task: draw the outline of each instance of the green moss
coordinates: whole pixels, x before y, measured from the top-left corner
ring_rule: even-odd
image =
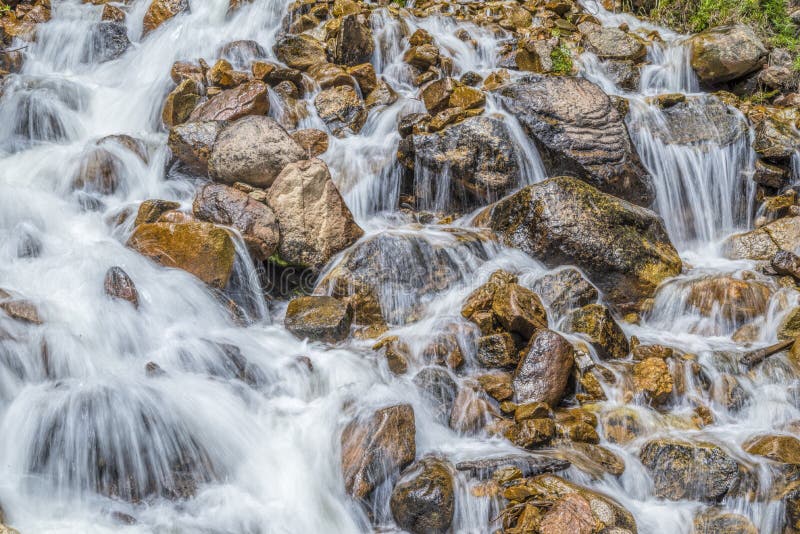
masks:
[[[562,45],[553,49],[551,53],[552,67],[552,73],[564,75],[571,74],[573,70],[573,64],[570,52],[567,48]]]
[[[7,13],[9,13],[11,10],[10,6],[5,3],[1,1],[0,2],[0,17]]]

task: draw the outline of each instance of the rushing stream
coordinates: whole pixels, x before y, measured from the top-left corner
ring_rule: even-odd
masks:
[[[458,313],[466,296],[499,268],[516,273],[529,288],[549,269],[524,254],[484,239],[466,216],[449,226],[419,224],[397,209],[401,190],[397,158],[399,117],[424,109],[401,58],[407,46],[399,22],[384,9],[372,12],[375,70],[400,94],[396,104],[372,110],[361,134],[330,139],[330,148],[322,155],[357,222],[381,246],[380,265],[388,274],[375,288],[389,320],[419,358],[406,375],[396,377],[370,349],[372,342],[355,339],[337,347],[299,341],[282,327],[285,304],[264,301],[255,267],[242,244],[238,245],[235,299],[247,313],[248,326],[236,325],[216,296],[191,274],[159,266],[125,246],[133,222],[114,223],[146,199],[174,200],[189,208],[198,182],[185,176],[167,176],[168,151],[160,114],[164,96],[172,87],[169,70],[176,60],[217,59],[220,46],[237,39],[257,40],[270,55],[288,5],[284,0],[257,0],[228,15],[228,0],[190,0],[191,12],[177,17],[143,39],[141,23],[148,1],[133,0],[127,16],[131,48],[118,59],[98,64],[92,54],[92,33],[102,8],[76,0],[52,0],[52,17],[28,48],[22,72],[7,78],[0,100],[0,287],[35,302],[44,324],[30,326],[0,315],[0,499],[8,523],[23,534],[129,532],[278,533],[371,531],[371,521],[392,530],[387,488],[379,488],[373,518],[346,496],[341,477],[339,434],[352,415],[397,402],[411,403],[416,413],[417,458],[434,451],[455,462],[520,451],[499,437],[461,435],[447,427],[412,382],[429,338],[454,330],[468,366],[474,359],[475,330]],[[648,46],[648,64],[635,91],[618,88],[596,55],[582,55],[580,74],[629,102],[628,126],[635,146],[655,185],[655,206],[686,266],[684,273],[660,286],[651,309],[638,325],[621,322],[626,333],[646,343],[678,347],[693,355],[711,384],[721,384],[734,375],[747,402],[735,406],[708,393],[687,369],[685,391],[665,414],[607,383],[598,416],[624,406],[638,413],[643,427],[636,439],[624,445],[600,441],[625,461],[624,475],[593,478],[573,466],[563,476],[614,497],[635,516],[639,533],[690,532],[700,502],[658,500],[638,455],[642,443],[656,434],[737,446],[759,431],[778,431],[800,417],[789,387],[795,378],[781,357],[748,374],[737,370],[725,353],[775,343],[775,326],[800,295],[752,271],[752,262],[724,260],[718,245],[731,233],[752,228],[756,210],[750,129],[743,117],[734,131],[719,132],[690,104],[706,98],[692,72],[682,36],[661,30],[664,41]],[[410,29],[425,28],[453,61],[455,78],[469,70],[485,76],[497,68],[504,36],[442,15],[406,21]],[[73,178],[99,138],[123,133],[143,141],[147,158],[119,151],[121,184],[111,193],[74,190]],[[783,505],[769,497],[771,471],[764,461],[739,451],[738,458],[760,478],[759,495],[724,499],[721,507],[747,516],[764,533],[779,532]],[[493,532],[498,528],[499,500],[476,496],[468,476],[458,473],[453,532]],[[719,306],[700,311],[689,302],[694,287],[722,277],[759,283],[752,314]],[[490,96],[486,112],[503,120],[517,149],[521,187],[547,178],[538,151],[499,99]],[[654,97],[685,92],[693,115],[709,136],[700,143],[680,143]],[[140,307],[107,298],[102,289],[106,271],[120,265],[137,284]],[[143,493],[181,493],[177,463],[201,481],[194,496],[185,500],[158,499],[132,505]],[[608,26],[643,24],[631,16],[613,15],[589,0],[584,6]],[[710,407],[715,422],[698,430],[686,424],[698,402]],[[442,187],[420,207],[433,212],[446,210],[448,189]],[[448,264],[447,284],[421,284],[441,262]],[[298,127],[326,128],[310,104]],[[753,343],[735,342],[737,330],[746,326],[756,329]],[[423,191],[429,181],[449,178],[418,173],[415,180]],[[465,29],[478,48],[453,35]],[[550,324],[557,328],[562,317],[550,310]],[[304,98],[311,103],[318,89],[310,89]],[[245,372],[231,361],[246,361]]]

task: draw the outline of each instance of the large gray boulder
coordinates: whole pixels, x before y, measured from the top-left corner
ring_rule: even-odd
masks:
[[[487,226],[496,232],[505,244],[519,249],[551,267],[567,264],[576,265],[586,273],[594,284],[604,292],[606,299],[622,309],[636,309],[641,299],[651,297],[660,282],[680,273],[682,268],[680,257],[670,241],[660,217],[651,211],[602,192],[576,178],[561,176],[527,187],[487,208],[476,217],[476,224]]]
[[[210,178],[228,184],[242,182],[261,188],[269,187],[286,165],[305,159],[305,152],[289,134],[272,118],[261,116],[248,116],[229,124],[219,133],[208,161]]]
[[[539,150],[548,173],[552,175],[563,174],[576,176],[606,192],[644,206],[650,205],[654,199],[651,179],[635,151],[622,116],[610,98],[598,86],[583,78],[560,76],[532,76],[504,86],[500,90],[505,107],[518,119]]]

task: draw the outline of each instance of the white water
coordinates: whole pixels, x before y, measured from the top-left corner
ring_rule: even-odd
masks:
[[[339,432],[354,414],[397,402],[411,402],[416,412],[418,457],[433,451],[458,460],[519,451],[502,440],[458,435],[443,424],[410,380],[425,361],[425,346],[437,332],[454,331],[468,363],[474,350],[474,332],[457,313],[466,295],[499,267],[518,273],[528,286],[546,269],[523,254],[490,244],[463,251],[453,246],[454,236],[440,227],[410,225],[396,210],[399,186],[396,162],[398,117],[421,108],[402,62],[401,25],[379,9],[371,16],[376,38],[375,66],[401,97],[387,109],[374,110],[360,135],[335,140],[324,155],[347,202],[369,235],[396,239],[395,250],[440,250],[414,263],[404,254],[383,254],[387,272],[425,277],[437,257],[451,259],[452,283],[434,294],[418,294],[403,275],[377,287],[387,316],[409,342],[416,357],[406,378],[394,377],[366,345],[358,342],[334,349],[295,341],[281,326],[280,308],[268,317],[248,259],[240,253],[240,302],[249,302],[251,325],[237,327],[215,297],[190,274],[160,268],[123,246],[132,224],[113,225],[118,215],[149,198],[176,199],[188,207],[196,184],[186,179],[165,180],[166,136],[159,126],[160,105],[171,84],[168,71],[175,60],[215,59],[219,46],[237,39],[256,39],[269,53],[286,7],[281,0],[258,0],[226,19],[227,0],[191,0],[192,13],[172,20],[142,41],[140,23],[148,2],[136,0],[127,18],[132,48],[118,60],[99,65],[82,63],[84,43],[73,38],[99,19],[99,9],[75,0],[53,1],[53,21],[41,27],[38,42],[30,47],[23,73],[7,81],[0,109],[0,286],[36,302],[46,323],[28,327],[0,316],[0,499],[9,523],[24,533],[118,532],[114,511],[129,514],[137,520],[126,532],[363,532],[371,529],[366,514],[346,498],[340,473]],[[634,140],[658,187],[658,209],[686,260],[713,273],[738,272],[750,266],[721,261],[713,245],[734,229],[750,224],[733,187],[752,160],[748,146],[703,151],[695,147],[668,147],[656,142],[647,125],[657,123],[657,109],[645,103],[645,94],[698,91],[677,36],[664,34],[667,44],[652,49],[641,92],[632,95],[630,121],[645,126]],[[733,449],[758,430],[772,430],[800,417],[785,389],[792,378],[775,370],[740,379],[752,402],[734,414],[697,387],[690,392],[712,405],[719,423],[688,434],[676,421],[689,413],[688,400],[677,403],[672,420],[634,400],[648,436],[666,432],[716,441]],[[716,380],[723,369],[713,351],[737,348],[723,316],[687,316],[682,290],[665,287],[642,326],[627,326],[628,334],[696,353],[705,372]],[[594,481],[572,468],[567,476],[611,494],[635,514],[641,532],[688,532],[698,503],[657,501],[636,454],[643,438],[623,447],[608,445],[626,460],[626,474]],[[124,183],[111,195],[93,195],[91,211],[83,198],[70,192],[74,171],[97,138],[126,133],[147,143],[149,163],[125,160]],[[454,62],[457,74],[472,70],[486,75],[498,62],[499,37],[471,25],[436,17],[407,24],[429,30]],[[191,464],[201,483],[196,496],[179,503],[158,499],[141,506],[99,496],[114,477],[132,481],[117,491],[124,497],[149,489],[169,493],[178,482],[169,474],[176,459]],[[460,477],[454,532],[492,532],[498,504],[470,496],[464,477]],[[139,310],[103,295],[103,276],[111,266],[122,266],[135,282],[142,302]],[[520,185],[545,178],[538,155],[513,118],[503,114],[518,148],[524,173]],[[765,532],[777,531],[778,511],[761,502],[724,502],[725,507],[747,515]],[[776,291],[764,324],[774,325],[797,294]],[[587,58],[584,73],[611,93],[622,93],[603,79],[600,64],[591,69]],[[609,385],[601,412],[623,404],[622,391]],[[464,27],[480,45],[476,51],[451,34]],[[39,242],[38,257],[19,257],[20,243]],[[237,346],[249,366],[244,380],[229,347]],[[324,127],[311,107],[301,126]],[[156,362],[166,374],[149,378],[146,363]],[[413,323],[404,325],[412,306],[422,303]],[[773,330],[764,328],[758,342],[774,341]],[[389,520],[384,506],[377,514],[379,521]],[[487,113],[504,113],[490,102]]]

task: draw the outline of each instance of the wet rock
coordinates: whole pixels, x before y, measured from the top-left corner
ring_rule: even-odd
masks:
[[[408,468],[392,492],[390,502],[392,514],[398,526],[413,534],[444,534],[450,528],[455,508],[454,482],[451,473],[452,468],[446,461],[430,457],[421,460]]]
[[[335,63],[349,66],[353,66],[370,61],[374,50],[373,34],[369,26],[360,21],[358,16],[350,14],[342,18],[332,48],[332,59]]]
[[[368,109],[371,109],[378,106],[389,106],[393,104],[398,100],[399,96],[389,84],[382,80],[378,80],[376,88],[371,92],[367,96],[365,103]]]
[[[624,333],[605,306],[598,304],[591,304],[572,312],[566,317],[564,327],[566,331],[583,334],[587,336],[601,358],[610,359],[618,359],[625,358],[629,351],[629,344]]]
[[[780,250],[792,252],[800,247],[800,217],[787,217],[772,222],[752,231],[731,236],[725,242],[723,246],[724,253],[729,259],[771,260]]]
[[[625,407],[614,409],[603,416],[603,430],[606,439],[611,443],[624,445],[636,439],[641,433],[643,428],[640,417],[636,411],[630,408]]]
[[[171,127],[187,121],[201,100],[200,94],[202,89],[198,82],[192,79],[185,79],[167,96],[162,111],[162,119],[165,125]]]
[[[696,516],[694,520],[694,534],[759,534],[758,530],[748,518],[742,515],[715,508],[710,508],[703,511]]]
[[[333,182],[327,166],[321,159],[311,159],[288,164],[277,177],[267,192],[267,204],[272,207],[279,221],[281,237],[278,253],[282,261],[295,265],[310,268],[319,272],[333,256],[353,244],[363,235],[363,231],[355,222],[351,213]]]
[[[493,372],[477,376],[476,379],[487,394],[498,402],[506,401],[513,397],[512,380],[512,374],[505,372]]]
[[[784,340],[800,337],[800,307],[795,307],[785,316],[778,326],[777,333],[779,339]]]
[[[594,444],[598,444],[601,441],[599,435],[595,429],[598,423],[596,415],[580,408],[556,411],[556,428],[558,436],[569,441]]]
[[[635,60],[642,59],[646,54],[646,48],[643,42],[637,37],[627,33],[619,28],[607,27],[600,27],[584,35],[584,40],[586,48],[602,59],[629,60]]]
[[[794,436],[784,435],[762,435],[751,438],[741,447],[750,454],[763,457],[778,463],[800,466],[800,440]]]
[[[630,91],[634,91],[638,90],[640,83],[641,75],[638,64],[631,60],[607,60],[605,63],[606,70],[609,76],[614,83],[621,88]]]
[[[738,487],[743,477],[743,469],[730,455],[714,444],[705,442],[691,442],[673,439],[658,439],[647,442],[641,450],[640,459],[651,475],[655,488],[655,493],[658,497],[674,500],[699,500],[709,502],[719,501]]]
[[[410,405],[402,404],[379,409],[367,418],[354,420],[344,428],[341,436],[342,458],[342,466],[346,492],[357,499],[366,499],[375,488],[386,480],[395,476],[413,462],[416,454],[414,410]]]
[[[477,387],[467,387],[460,388],[453,405],[449,422],[450,428],[462,434],[474,434],[482,431],[485,425],[491,421],[494,415],[494,410],[490,403],[481,396]]]
[[[372,348],[377,351],[382,351],[390,371],[396,375],[400,375],[405,374],[408,370],[408,363],[411,358],[411,354],[410,347],[396,336],[388,336],[379,340]]]
[[[197,107],[190,115],[189,120],[195,122],[216,120],[221,121],[233,121],[249,115],[261,116],[267,114],[270,108],[268,94],[268,88],[265,83],[256,80],[248,82],[227,90],[223,91]]]
[[[322,90],[338,86],[347,85],[353,87],[357,84],[356,80],[343,68],[337,65],[330,63],[320,63],[312,65],[308,70],[308,75],[315,80]]]
[[[44,322],[36,306],[31,301],[17,297],[0,288],[0,310],[13,319],[25,323],[36,325],[42,325]]]
[[[144,17],[143,24],[143,37],[156,29],[168,20],[181,13],[188,12],[190,7],[188,0],[153,0],[147,10]]]
[[[179,209],[180,205],[178,202],[155,199],[151,199],[145,201],[140,204],[134,223],[134,228],[145,223],[156,223],[162,215],[166,212]]]
[[[728,410],[734,412],[742,408],[748,400],[749,396],[736,377],[727,373],[723,373],[718,380],[714,382],[712,390],[714,400],[722,405]]]
[[[497,200],[515,188],[522,181],[518,150],[504,122],[489,115],[469,118],[433,134],[417,133],[406,136],[400,143],[398,157],[404,168],[403,189],[412,192],[420,209],[438,208],[448,211],[465,211]],[[444,196],[447,200],[443,206],[436,206],[436,199]],[[449,180],[440,180],[443,174],[447,175]],[[443,183],[447,185],[447,191],[441,191]]]
[[[224,127],[217,137],[208,162],[209,174],[214,180],[229,184],[243,182],[257,187],[268,188],[287,165],[305,159],[305,152],[280,125],[271,118],[251,116],[243,118]]]
[[[631,513],[611,498],[560,478],[554,475],[547,474],[526,480],[524,484],[517,493],[524,496],[521,501],[531,500],[557,503],[564,498],[575,499],[571,496],[579,497],[585,501],[592,515],[586,516],[586,505],[575,503],[569,505],[569,500],[555,509],[561,510],[546,523],[548,530],[539,530],[551,534],[566,532],[573,533],[573,530],[560,530],[560,526],[574,528],[590,519],[594,529],[588,532],[636,532],[636,523]]]
[[[555,434],[555,424],[553,420],[549,418],[537,418],[535,419],[525,419],[509,427],[504,434],[506,438],[519,447],[527,449],[535,449],[550,443]]]
[[[336,343],[344,340],[349,336],[352,319],[352,309],[350,305],[335,298],[323,296],[305,296],[292,299],[288,306],[284,323],[287,329],[298,338],[303,339],[307,338],[316,341],[323,341],[329,343]]]
[[[363,101],[352,86],[339,86],[321,91],[314,100],[315,107],[320,117],[330,130],[332,134],[338,137],[343,137],[347,134],[358,134],[367,119],[367,112]]]
[[[558,334],[552,331],[543,329],[537,332],[531,340],[514,374],[513,387],[515,395],[515,401],[519,404],[538,402],[546,403],[551,406],[557,406],[565,394],[574,363],[574,352],[571,344]]]
[[[120,156],[118,150],[103,148],[98,141],[82,155],[78,169],[72,184],[74,189],[105,195],[112,194],[125,185],[123,181],[123,175],[126,163]]]
[[[681,260],[669,240],[660,217],[650,211],[603,193],[581,181],[570,177],[556,177],[525,188],[511,196],[494,204],[479,214],[475,224],[488,226],[497,233],[504,244],[517,248],[551,267],[573,264],[583,270],[612,303],[621,308],[636,308],[641,299],[651,297],[661,281],[679,274],[682,268]]]
[[[538,295],[543,303],[551,309],[555,315],[560,316],[572,309],[581,307],[596,302],[598,298],[598,290],[584,278],[580,271],[574,268],[568,267],[545,275],[537,279],[533,284],[532,291]]]
[[[667,144],[689,145],[704,143],[715,143],[721,146],[727,146],[731,145],[750,133],[747,122],[740,114],[713,95],[700,95],[685,97],[680,101],[662,109],[661,116],[664,122],[651,130],[656,138]]]
[[[129,239],[127,245],[141,254],[150,258],[163,266],[185,270],[211,286],[221,289],[226,287],[233,269],[235,258],[235,246],[228,231],[209,223],[188,222],[190,223],[147,223],[139,225]]]
[[[420,390],[423,396],[432,404],[435,417],[446,424],[449,422],[452,410],[458,391],[458,387],[448,371],[444,369],[436,367],[428,367],[423,369],[414,377],[413,382]]]
[[[492,368],[510,369],[515,367],[519,360],[519,355],[517,351],[513,337],[507,333],[499,333],[485,336],[479,338],[476,357],[479,363],[485,367]]]
[[[494,272],[488,282],[474,291],[467,299],[462,309],[462,316],[477,324],[485,334],[502,332],[514,334],[525,340],[529,339],[536,330],[547,327],[547,318],[546,313],[537,295],[526,288],[516,283],[516,278],[503,271]]]
[[[391,324],[403,324],[414,316],[414,312],[443,290],[462,280],[464,274],[455,258],[487,258],[487,253],[484,247],[487,236],[481,232],[450,228],[434,240],[427,239],[425,235],[418,233],[384,231],[360,240],[346,251],[341,258],[318,284],[315,291],[353,300],[358,324],[370,325],[387,321]],[[391,295],[404,295],[403,299],[394,299]]]
[[[689,41],[692,50],[691,65],[702,82],[711,85],[735,80],[759,69],[763,65],[768,51],[749,26],[743,25],[732,25],[713,28],[694,35]]]
[[[279,242],[279,232],[278,223],[272,210],[264,204],[255,200],[245,193],[234,188],[221,184],[207,184],[200,189],[193,202],[193,215],[200,220],[233,227],[241,234],[251,254],[256,261],[263,261],[269,258],[277,249]]]
[[[635,392],[643,395],[653,406],[660,406],[667,402],[671,396],[673,391],[673,379],[668,365],[662,358],[654,357],[649,357],[635,364],[633,370],[633,379]]]
[[[274,49],[277,58],[291,68],[302,70],[306,70],[313,65],[327,61],[327,55],[323,44],[316,39],[306,34],[295,35],[287,34],[275,44]]]
[[[138,292],[133,281],[127,273],[121,267],[112,267],[107,271],[104,282],[105,294],[115,299],[125,300],[131,303],[137,310],[139,306],[139,301]]]
[[[564,496],[557,500],[549,511],[542,517],[539,529],[540,533],[554,534],[559,533],[590,534],[595,531],[595,522],[589,502],[578,494],[572,493]]]
[[[214,143],[222,130],[228,124],[223,121],[207,121],[205,122],[192,122],[177,125],[170,129],[168,140],[168,146],[173,156],[182,166],[188,172],[205,177],[208,173],[208,163]]]
[[[800,256],[789,251],[782,250],[777,252],[771,261],[771,265],[779,275],[784,275],[791,276],[797,280],[800,280]]]
[[[769,287],[762,283],[750,280],[744,280],[727,276],[711,276],[692,283],[688,297],[687,302],[703,315],[708,316],[715,314],[720,314],[726,319],[740,322],[754,318],[766,312],[771,295]]]
[[[306,151],[307,157],[309,159],[319,156],[327,151],[329,144],[328,134],[320,130],[310,128],[296,131],[291,134],[292,137],[302,149]]]
[[[420,43],[422,44],[412,46],[404,54],[403,59],[405,62],[416,68],[421,72],[427,71],[429,68],[438,64],[440,52],[437,46],[431,43]]]
[[[624,120],[611,100],[600,88],[585,79],[561,76],[540,76],[505,85],[500,90],[505,107],[518,118],[528,134],[538,147],[549,175],[556,175],[562,173],[577,176],[605,192],[644,206],[650,205],[654,198],[651,179],[642,165],[632,145]]]
[[[102,21],[93,25],[91,29],[91,38],[90,51],[86,60],[88,62],[96,62],[100,63],[113,60],[119,57],[129,48],[130,44],[127,34],[127,29],[125,25],[119,22]]]

